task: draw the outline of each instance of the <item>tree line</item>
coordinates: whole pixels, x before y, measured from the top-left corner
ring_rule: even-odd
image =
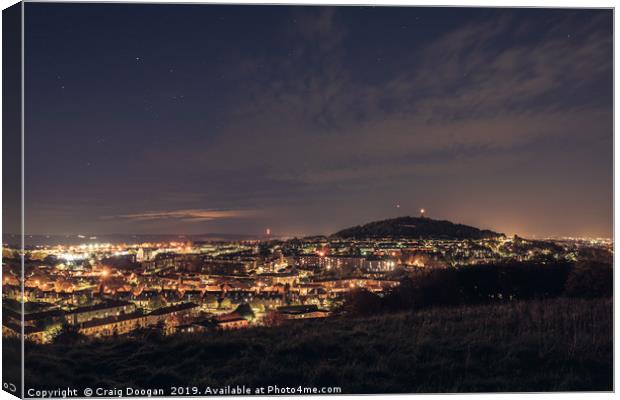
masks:
[[[490,264],[444,269],[420,270],[401,279],[400,284],[390,292],[382,296],[370,292],[364,289],[356,289],[347,294],[341,310],[348,315],[370,315],[378,313],[420,309],[437,306],[471,305],[522,300],[552,298],[561,296],[583,298],[609,297],[613,295],[613,272],[611,264],[596,262],[580,262],[576,263],[559,262],[547,264],[524,263]]]

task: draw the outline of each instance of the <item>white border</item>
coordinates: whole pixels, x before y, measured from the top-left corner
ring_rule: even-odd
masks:
[[[548,7],[571,8],[615,8],[615,1],[595,0],[586,1],[570,0],[479,0],[475,2],[464,0],[439,1],[435,0],[418,1],[414,0],[378,0],[374,1],[362,0],[353,1],[347,0],[328,1],[324,0],[304,0],[288,1],[276,0],[262,1],[258,0],[202,1],[162,0],[152,0],[150,1],[105,1],[111,3],[142,3],[215,4],[294,4],[317,5],[365,5],[388,6],[441,6],[448,7],[452,6],[471,7]],[[614,393],[555,393],[533,394],[452,394],[430,395],[415,395],[418,399],[446,399],[454,396],[465,397],[469,399],[496,397],[512,400],[518,400],[530,398],[580,400],[586,396],[593,399],[599,399],[616,397]],[[615,94],[618,88],[618,83],[615,78],[618,67],[616,58],[618,42],[615,27],[615,10],[614,13],[614,183],[614,211],[620,202],[616,194],[617,183],[619,168],[615,161],[615,156],[618,152],[620,146],[615,139],[615,116],[618,110],[618,105],[615,101]],[[24,113],[22,114],[22,206],[24,199],[24,163],[23,143]],[[3,10],[17,2],[12,0],[0,0],[0,5]],[[376,395],[377,398],[400,397],[414,398],[414,395]],[[5,392],[0,390],[0,400],[7,400],[16,398]],[[22,94],[24,89],[24,56],[22,48]],[[266,396],[261,398],[273,399],[278,398],[297,398],[300,396]],[[618,319],[618,311],[614,302],[614,333]],[[618,368],[614,368],[614,383],[618,382],[619,373]],[[362,398],[368,395],[342,395],[338,397],[349,397]],[[614,273],[614,288],[618,287],[619,277]],[[618,359],[618,349],[614,342],[614,360]],[[614,234],[619,217],[614,213]],[[328,399],[335,396],[311,396],[318,399]],[[24,226],[24,213],[22,207],[22,226]],[[617,255],[617,243],[614,243],[614,250]],[[22,39],[24,26],[22,12]],[[61,2],[81,2],[79,1],[65,0]],[[2,38],[0,18],[0,44]],[[24,108],[24,99],[22,95],[22,111]],[[0,186],[0,199],[3,192]],[[0,155],[2,148],[2,144],[0,140]],[[24,373],[22,360],[22,379]],[[24,241],[22,231],[22,247]],[[0,177],[2,168],[0,163]],[[0,127],[2,119],[0,114]],[[2,217],[0,214],[0,227]],[[0,352],[2,346],[0,341]],[[0,52],[0,62],[2,57]]]

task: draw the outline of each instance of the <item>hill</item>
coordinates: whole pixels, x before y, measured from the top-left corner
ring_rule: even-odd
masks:
[[[492,391],[528,392],[537,391],[609,391],[613,389],[613,299],[584,300],[560,298],[551,300],[534,300],[478,306],[443,307],[417,311],[357,318],[349,317],[293,322],[277,327],[145,339],[111,338],[99,341],[72,344],[26,345],[26,386],[30,388],[54,388],[68,386],[74,388],[101,387],[167,388],[174,386],[222,387],[229,385],[296,387],[340,387],[343,393],[471,392]],[[6,346],[4,350],[18,352],[19,346]]]
[[[461,224],[457,224],[444,220],[436,220],[425,217],[414,217],[407,216],[403,217],[372,222],[364,225],[348,228],[335,233],[333,236],[343,238],[353,238],[357,239],[383,237],[406,238],[435,239],[477,239],[501,237],[505,235],[489,230],[483,230],[473,227]]]

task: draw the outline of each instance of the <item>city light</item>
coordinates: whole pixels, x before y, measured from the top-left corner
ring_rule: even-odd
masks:
[[[260,324],[267,310],[276,311],[285,301],[294,305],[318,304],[323,317],[328,316],[343,300],[348,291],[357,288],[384,295],[400,284],[399,275],[415,277],[417,272],[499,262],[533,262],[541,264],[560,261],[576,262],[581,248],[594,248],[612,258],[613,240],[591,238],[566,238],[531,241],[502,236],[459,239],[455,238],[440,239],[393,237],[343,238],[335,236],[276,241],[219,241],[194,243],[190,241],[124,243],[120,244],[96,243],[74,246],[39,246],[29,254],[35,266],[26,278],[25,288],[38,288],[37,303],[47,302],[61,310],[72,310],[81,307],[97,307],[115,299],[131,309],[145,313],[170,308],[170,314],[162,313],[162,319],[172,327],[178,325],[175,306],[194,304],[208,314],[232,314],[236,305],[252,300],[258,316],[250,324]],[[64,303],[58,303],[58,296],[77,292],[88,293],[89,303],[76,304],[73,296],[65,297]],[[3,275],[3,286],[20,288],[20,274]],[[430,225],[439,223],[442,234],[452,228],[449,222],[428,219]],[[230,321],[222,319],[221,326],[230,329],[242,327],[230,316]],[[99,335],[109,331],[103,326],[84,331],[90,334]],[[44,261],[55,255],[58,261],[50,268]],[[123,326],[137,328],[140,316]],[[186,318],[189,322],[199,320],[200,315],[192,314]],[[94,316],[107,319],[105,312]],[[115,315],[121,316],[120,309],[115,309]]]

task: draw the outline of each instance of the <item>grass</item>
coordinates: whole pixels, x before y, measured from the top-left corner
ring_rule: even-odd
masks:
[[[72,345],[26,345],[26,388],[89,387],[122,387],[165,388],[178,385],[215,386],[235,385],[258,386],[340,386],[343,393],[468,392],[505,391],[613,391],[612,299],[581,300],[560,298],[552,300],[536,300],[495,305],[436,308],[414,313],[403,313],[364,318],[346,318],[294,322],[282,327],[159,338],[143,341],[117,338]]]

